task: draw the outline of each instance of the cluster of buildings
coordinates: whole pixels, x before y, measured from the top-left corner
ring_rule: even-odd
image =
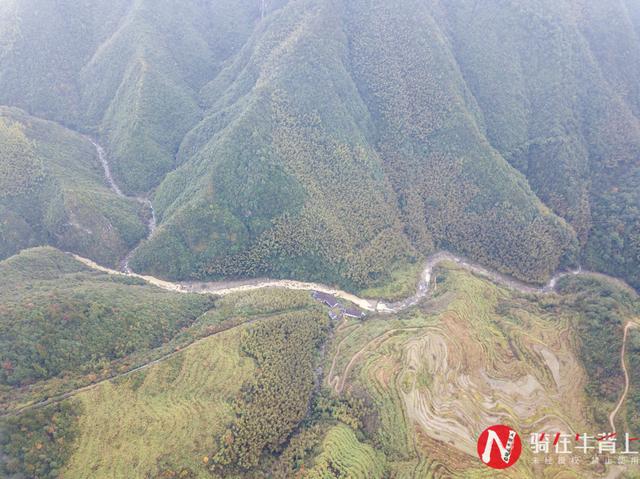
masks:
[[[328,315],[333,321],[346,317],[358,319],[364,319],[366,315],[364,312],[356,308],[346,308],[340,303],[336,297],[330,294],[317,291],[314,291],[312,295],[314,299],[322,303],[330,308]]]

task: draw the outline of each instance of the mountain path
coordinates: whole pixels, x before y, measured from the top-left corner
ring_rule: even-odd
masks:
[[[624,327],[623,340],[620,357],[622,370],[623,370],[625,381],[625,386],[622,394],[614,410],[609,414],[609,421],[612,433],[616,433],[615,420],[616,416],[622,407],[627,397],[630,386],[630,380],[625,359],[627,342],[630,329],[639,327],[637,323],[629,321]]]
[[[174,292],[225,295],[265,288],[280,288],[294,290],[320,291],[351,302],[366,311],[390,314],[397,313],[419,303],[428,293],[434,268],[443,262],[452,262],[464,269],[513,290],[525,293],[547,294],[555,291],[558,281],[564,277],[572,275],[589,276],[609,280],[630,291],[635,295],[636,291],[623,281],[598,273],[579,269],[555,274],[545,286],[538,287],[486,268],[469,260],[445,251],[438,252],[428,257],[418,283],[416,294],[400,301],[387,303],[382,300],[361,298],[353,294],[321,284],[291,280],[256,279],[247,281],[223,282],[170,282],[151,276],[141,275],[133,272],[129,266],[129,262],[135,251],[135,247],[126,257],[122,264],[122,272],[100,266],[89,259],[74,255],[75,259],[91,268],[108,274],[135,277],[157,287]],[[149,238],[156,230],[156,218],[152,203],[147,197],[130,197],[125,195],[114,180],[108,158],[104,150],[95,140],[86,137],[94,146],[103,169],[108,186],[119,196],[132,199],[148,207],[152,213],[148,225]],[[625,388],[619,402],[608,418],[615,433],[615,418],[626,398],[629,387],[629,377],[624,358],[629,329],[638,325],[630,322],[625,325],[621,359],[621,363],[625,377]],[[341,389],[344,385],[344,378],[348,373],[349,365],[338,383],[335,390]]]
[[[84,392],[92,390],[105,383],[129,376],[135,373],[149,368],[155,365],[162,363],[183,352],[211,338],[235,329],[249,325],[270,318],[270,316],[261,316],[250,320],[224,328],[220,330],[198,339],[184,346],[166,353],[146,363],[142,364],[124,372],[113,375],[99,380],[95,382],[40,401],[0,413],[0,418],[16,416],[27,411],[44,407],[55,404]]]

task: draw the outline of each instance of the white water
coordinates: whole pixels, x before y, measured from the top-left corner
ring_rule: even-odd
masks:
[[[414,295],[397,302],[387,303],[382,300],[360,298],[356,295],[321,284],[287,280],[277,280],[263,279],[233,282],[171,282],[150,276],[136,274],[130,268],[128,263],[133,251],[123,261],[122,270],[118,271],[103,267],[91,260],[74,254],[74,258],[91,268],[109,274],[139,278],[152,285],[166,290],[183,293],[215,294],[222,296],[234,293],[265,288],[279,288],[295,290],[314,290],[328,293],[353,303],[367,311],[385,314],[396,313],[415,305],[425,298],[429,292],[434,268],[442,262],[453,262],[466,270],[514,290],[527,293],[549,294],[555,290],[559,280],[565,276],[574,275],[592,276],[604,278],[613,281],[635,293],[635,290],[619,279],[609,277],[599,273],[584,271],[580,268],[573,271],[559,273],[553,276],[547,284],[541,287],[530,285],[497,272],[489,270],[478,264],[445,251],[431,255],[427,260]],[[156,228],[156,220],[151,203],[147,198],[125,196],[113,179],[105,152],[97,143],[89,139],[94,144],[104,170],[107,181],[111,189],[119,196],[134,199],[150,208],[151,216],[147,223],[150,236]],[[60,401],[88,389],[95,388],[97,383],[2,414],[0,416],[14,415],[24,411]],[[624,352],[628,330],[633,327],[630,323],[626,325],[621,357],[627,385],[618,404],[609,417],[613,430],[616,415],[625,400],[628,389],[628,376],[624,360]],[[171,353],[121,375],[127,375],[160,362],[176,354]]]
[[[414,295],[400,301],[388,303],[380,299],[366,299],[326,285],[292,280],[282,280],[260,279],[232,282],[169,282],[150,276],[139,275],[132,271],[128,262],[136,250],[134,249],[126,256],[121,265],[121,272],[100,266],[91,260],[74,255],[77,260],[92,268],[111,274],[121,274],[139,278],[160,288],[177,292],[225,295],[233,293],[271,287],[298,290],[313,290],[328,293],[353,303],[366,311],[384,313],[397,313],[419,303],[428,294],[434,267],[445,261],[453,262],[466,270],[514,290],[527,293],[537,293],[546,294],[554,291],[560,279],[570,275],[586,275],[607,278],[635,292],[635,290],[619,279],[613,278],[594,272],[584,271],[580,268],[566,272],[560,272],[553,276],[547,284],[541,287],[534,286],[486,268],[469,260],[445,251],[433,254],[427,260]],[[151,213],[148,222],[148,237],[156,230],[156,218],[150,199],[143,197],[132,197],[124,194],[113,178],[107,156],[103,148],[92,139],[88,138],[95,147],[110,188],[119,196],[135,200],[149,208]]]
[[[90,137],[85,137],[92,143],[96,150],[100,162],[102,166],[107,183],[110,189],[117,195],[123,198],[131,199],[143,205],[149,213],[147,221],[147,239],[153,234],[156,228],[157,224],[156,214],[151,201],[147,197],[133,196],[129,196],[124,194],[115,181],[113,177],[106,153],[102,147]],[[126,273],[133,273],[129,265],[130,260],[135,252],[135,248],[126,255],[121,264],[121,270]]]

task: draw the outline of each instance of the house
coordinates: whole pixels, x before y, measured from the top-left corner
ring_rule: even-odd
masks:
[[[339,305],[339,301],[332,295],[324,293],[318,291],[314,291],[312,295],[314,299],[318,300],[328,306],[329,308],[333,308]]]
[[[340,314],[338,312],[331,310],[328,313],[328,315],[332,321],[335,321],[339,319],[340,318]]]
[[[363,319],[366,315],[364,312],[358,309],[354,308],[347,308],[343,310],[344,316],[359,319]]]

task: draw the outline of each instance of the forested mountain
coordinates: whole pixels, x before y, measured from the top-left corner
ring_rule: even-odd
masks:
[[[15,108],[0,107],[0,258],[4,258],[34,245],[50,244],[66,250],[72,250],[110,265],[117,265],[120,259],[146,235],[145,213],[139,203],[118,196],[105,185],[102,168],[94,146],[89,139],[51,122],[34,118]]]
[[[640,33],[640,0],[0,0],[0,476],[12,479],[105,478],[452,478],[498,477],[476,454],[480,433],[491,424],[510,424],[525,443],[518,463],[500,473],[503,478],[574,477],[637,479],[638,466],[618,462],[624,454],[599,455],[601,461],[536,461],[528,440],[555,431],[591,435],[617,430],[620,453],[626,430],[635,437],[640,430]],[[638,440],[626,446],[640,452]]]
[[[578,264],[622,277],[638,288],[640,278],[640,8],[634,0],[595,1],[567,0],[504,1],[374,0],[183,0],[87,0],[10,0],[0,6],[0,103],[20,107],[30,113],[99,137],[108,152],[116,180],[129,194],[152,194],[160,228],[133,254],[132,268],[172,278],[274,276],[319,279],[355,289],[386,281],[390,272],[439,249],[452,250],[527,281],[542,282],[557,268]],[[51,236],[40,236],[27,244],[55,243]],[[102,261],[112,261],[89,250],[75,249]],[[135,234],[129,232],[124,243],[136,245]]]

